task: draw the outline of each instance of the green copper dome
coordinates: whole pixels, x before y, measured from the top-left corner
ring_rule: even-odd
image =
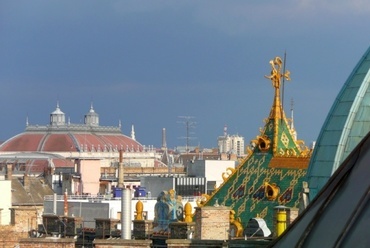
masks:
[[[310,163],[308,171],[308,183],[310,190],[310,199],[312,200],[340,165],[347,157],[355,147],[366,135],[370,129],[370,90],[369,86],[370,80],[370,47],[360,60],[347,80],[338,95],[328,115],[319,135]]]

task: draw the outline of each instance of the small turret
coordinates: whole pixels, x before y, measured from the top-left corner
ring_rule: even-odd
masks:
[[[50,115],[50,125],[52,126],[65,125],[65,114],[60,110],[59,106],[59,102],[57,102],[57,105],[55,111],[53,111]]]
[[[85,116],[85,125],[92,126],[99,126],[99,116],[95,111],[93,107],[93,105],[91,102],[90,110]]]

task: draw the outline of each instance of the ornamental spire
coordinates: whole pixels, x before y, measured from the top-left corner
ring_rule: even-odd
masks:
[[[280,94],[281,82],[282,78],[287,79],[285,80],[290,80],[290,72],[287,70],[282,72],[283,60],[279,57],[275,57],[274,59],[269,62],[271,66],[272,69],[270,75],[265,77],[271,80],[272,84],[275,89],[275,92],[274,101],[270,114],[269,118],[278,119],[282,119],[284,118],[284,114],[282,110],[282,106],[280,100]]]
[[[131,130],[131,138],[134,140],[136,140],[135,136],[134,125],[132,125]]]

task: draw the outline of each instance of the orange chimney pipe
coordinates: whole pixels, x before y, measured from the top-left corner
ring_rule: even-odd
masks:
[[[123,158],[123,151],[122,148],[119,152],[119,160],[118,181],[118,186],[119,188],[123,188],[124,186],[124,179]]]

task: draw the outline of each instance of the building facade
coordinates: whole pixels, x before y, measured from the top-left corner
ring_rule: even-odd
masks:
[[[94,194],[106,192],[116,180],[116,173],[111,175],[111,180],[102,180],[102,168],[117,168],[119,161],[119,151],[123,150],[124,166],[130,168],[157,167],[164,166],[162,162],[158,160],[154,147],[145,147],[136,140],[133,125],[131,131],[132,137],[125,135],[121,132],[121,123],[117,126],[99,126],[99,116],[91,105],[90,110],[84,115],[84,124],[76,124],[66,121],[65,114],[57,103],[56,109],[50,115],[50,123],[46,125],[30,125],[27,119],[25,131],[5,141],[0,147],[0,173],[11,163],[13,168],[19,175],[28,174],[42,175],[46,177],[56,193],[61,194],[66,190],[73,194]]]
[[[227,126],[225,126],[224,129],[224,135],[218,137],[218,144],[219,152],[222,153],[231,154],[235,154],[239,157],[243,156],[245,155],[244,138],[244,137],[237,135],[229,135],[227,132]]]

